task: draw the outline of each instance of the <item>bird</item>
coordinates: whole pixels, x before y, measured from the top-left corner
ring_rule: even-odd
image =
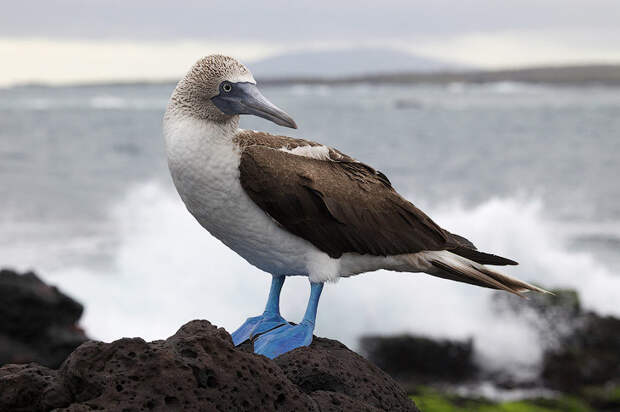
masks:
[[[178,83],[169,100],[163,119],[163,130],[168,164],[174,185],[186,207],[201,226],[252,265],[271,275],[271,285],[263,314],[250,317],[231,335],[235,346],[251,340],[255,352],[272,359],[295,348],[311,345],[320,297],[326,282],[382,269],[401,272],[422,272],[441,278],[509,292],[522,296],[525,291],[547,292],[541,288],[502,273],[488,266],[517,265],[514,260],[477,250],[472,242],[443,228],[396,191],[385,174],[329,146],[312,141],[239,128],[240,115],[254,115],[284,127],[296,129],[297,125],[290,115],[270,102],[259,90],[250,70],[234,58],[222,55],[209,55],[198,60]],[[280,315],[279,298],[287,276],[307,276],[310,286],[310,295],[303,319],[296,325]]]

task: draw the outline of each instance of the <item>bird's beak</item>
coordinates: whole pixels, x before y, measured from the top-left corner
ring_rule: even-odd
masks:
[[[261,93],[254,83],[246,82],[239,82],[237,83],[229,83],[231,87],[230,91],[227,91],[221,87],[219,94],[211,99],[212,101],[223,113],[231,115],[238,114],[252,114],[269,120],[279,125],[296,129],[297,126],[295,122],[289,115],[266,99]]]

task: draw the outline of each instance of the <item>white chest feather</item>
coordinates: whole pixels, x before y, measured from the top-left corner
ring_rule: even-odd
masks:
[[[199,120],[188,118],[175,119],[167,118],[164,125],[164,130],[169,166],[176,187],[188,209],[204,228],[255,266],[273,274],[298,275],[308,275],[310,261],[316,260],[314,255],[323,254],[308,242],[284,230],[255,204],[244,191],[239,181],[239,170],[240,154],[232,140],[236,130],[226,130]]]
[[[238,180],[239,153],[235,149],[231,141],[226,141],[227,131],[203,121],[185,117],[178,119],[166,119],[164,126],[169,167],[176,187],[187,207],[194,216],[203,218],[211,221],[209,217],[217,214],[235,203],[238,193],[233,193],[234,185]],[[217,226],[218,222],[214,221],[210,224]]]

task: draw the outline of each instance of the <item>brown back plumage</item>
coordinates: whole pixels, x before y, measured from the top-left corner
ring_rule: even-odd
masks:
[[[442,229],[425,214],[397,193],[382,173],[333,149],[329,149],[329,160],[317,159],[292,154],[278,149],[283,148],[290,149],[304,145],[317,146],[316,143],[257,132],[244,131],[236,139],[242,150],[240,168],[241,184],[252,200],[287,230],[307,240],[332,257],[336,258],[347,252],[385,256],[420,252],[426,250],[449,250],[480,263],[507,264],[516,263],[505,258],[476,251],[474,246],[466,239]]]

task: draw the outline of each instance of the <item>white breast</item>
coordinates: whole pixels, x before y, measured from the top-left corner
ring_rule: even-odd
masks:
[[[330,272],[322,275],[331,277],[338,276],[337,260],[332,259],[305,240],[291,234],[282,228],[256,205],[242,189],[239,178],[240,153],[232,141],[235,130],[228,130],[197,119],[167,116],[164,126],[169,167],[176,187],[187,208],[205,229],[252,264],[272,274],[295,275],[307,275],[311,272]],[[316,266],[324,267],[317,271]]]

